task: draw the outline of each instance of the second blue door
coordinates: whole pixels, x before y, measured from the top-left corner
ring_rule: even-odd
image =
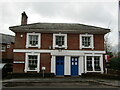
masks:
[[[56,75],[59,76],[63,76],[64,74],[64,56],[56,56]]]
[[[71,76],[78,76],[78,57],[71,57]]]

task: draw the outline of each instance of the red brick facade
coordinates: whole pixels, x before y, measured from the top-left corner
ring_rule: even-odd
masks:
[[[41,34],[41,49],[48,49],[50,45],[51,47],[53,43],[53,35],[51,34],[50,34],[45,33]]]
[[[17,73],[21,73],[25,71],[24,70],[25,65],[23,64],[13,64],[13,72]]]
[[[67,34],[67,46],[68,46],[67,50],[80,50],[80,41],[79,34]],[[41,47],[40,49],[49,50],[49,46],[53,46],[53,34],[49,33],[41,33]],[[41,53],[40,56],[40,72],[43,65],[44,66],[46,67],[46,72],[50,72],[51,70],[50,71],[51,67],[51,56],[49,52],[49,54],[47,53]],[[16,33],[15,42],[15,49],[26,49],[26,37],[27,36],[26,33]],[[94,37],[94,48],[93,50],[104,50],[104,35],[96,35],[92,36]],[[25,61],[25,53],[14,53],[14,61]],[[24,63],[22,64],[14,64],[13,67],[13,72],[24,72]],[[37,49],[39,48],[27,48],[28,49]],[[92,49],[81,49],[84,50],[90,50]],[[23,37],[20,36],[23,35]]]
[[[67,37],[68,41],[67,39],[68,45],[68,50],[79,50],[79,34],[68,34]]]
[[[67,50],[80,50],[80,45],[79,34],[67,34],[67,46],[68,46]],[[53,46],[53,34],[47,33],[42,33],[41,36],[41,48],[40,49],[49,49],[49,46]],[[15,45],[15,49],[26,49],[26,33],[16,33],[15,42],[16,42]],[[94,49],[93,50],[104,50],[104,35],[100,35],[96,34],[92,37],[94,37]],[[39,48],[27,48],[30,49],[37,49]],[[90,50],[92,49],[81,49],[84,50]],[[23,35],[23,37],[20,36]],[[22,45],[21,43],[22,41]]]
[[[95,50],[104,50],[104,35],[94,35],[94,44]]]
[[[26,33],[15,33],[16,37],[15,38],[15,47],[13,48],[18,49],[24,49],[26,46]],[[20,36],[23,35],[23,37]]]
[[[46,72],[50,72],[51,64],[51,55],[46,53],[46,54],[41,53],[40,56],[40,71],[42,71],[42,66],[46,67],[45,73]]]
[[[15,55],[13,54],[14,43],[10,43],[10,44],[1,44],[4,45],[6,48],[5,52],[2,52],[2,60],[7,60],[7,62],[13,62],[11,60],[13,60],[13,56]],[[10,60],[10,61],[9,60]],[[4,61],[3,62],[4,62]],[[6,62],[6,61],[5,61]]]

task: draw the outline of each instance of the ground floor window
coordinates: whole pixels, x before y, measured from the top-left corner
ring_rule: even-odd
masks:
[[[25,72],[30,71],[35,71],[39,72],[40,70],[40,53],[26,53],[25,67]]]
[[[36,55],[28,55],[28,64],[29,70],[36,70],[37,68],[37,62],[38,56]]]
[[[87,70],[88,71],[101,71],[100,64],[100,56],[86,56],[86,64],[87,68],[86,66]]]

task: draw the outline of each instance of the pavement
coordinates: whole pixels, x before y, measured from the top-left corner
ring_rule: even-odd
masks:
[[[62,78],[64,77],[61,77],[57,78],[26,78],[10,79],[5,79],[1,81],[3,85],[3,87],[7,87],[11,86],[14,87],[16,85],[21,84],[21,86],[26,83],[26,85],[31,86],[34,84],[38,85],[38,86],[42,85],[40,86],[48,86],[57,85],[55,86],[59,85],[64,86],[62,85],[63,83],[65,87],[67,85],[71,86],[70,85],[76,86],[74,85],[78,86],[76,85],[81,86],[79,85],[84,86],[92,86],[92,85],[97,87],[101,86],[100,87],[103,85],[109,87],[111,87],[120,88],[120,80],[103,79],[94,78],[90,78],[74,77],[66,77]]]

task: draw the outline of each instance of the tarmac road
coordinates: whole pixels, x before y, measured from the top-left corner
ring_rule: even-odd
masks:
[[[39,79],[40,78],[36,79],[32,79],[30,78],[28,79],[17,79],[3,80],[2,83],[2,88],[120,88],[120,85],[118,81],[114,80],[106,80],[90,79],[86,78],[88,79],[83,78],[85,79],[81,78],[50,78],[52,79],[48,78],[42,79],[43,78]]]
[[[105,85],[100,84],[89,82],[85,82],[87,83],[83,82],[85,83],[80,82],[78,83],[9,83],[3,84],[3,87],[1,88],[9,88],[7,87],[12,88],[118,88],[116,87]]]

